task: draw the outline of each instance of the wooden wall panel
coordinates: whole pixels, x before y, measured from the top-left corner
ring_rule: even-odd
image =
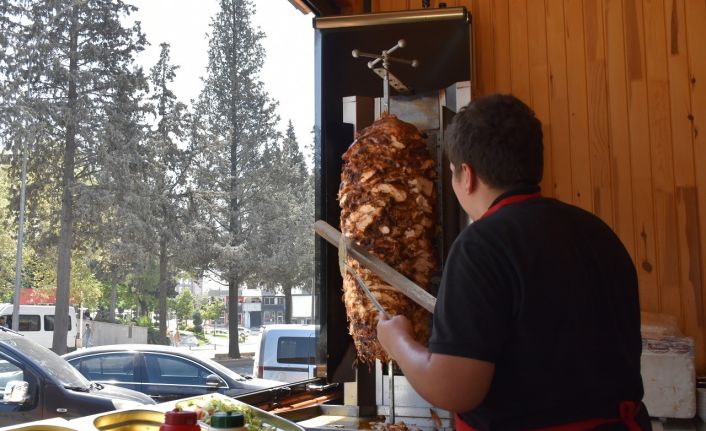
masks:
[[[655,254],[656,244],[654,232],[654,210],[652,190],[652,180],[647,91],[642,4],[642,0],[624,0],[624,35],[626,43],[628,106],[632,170],[632,191],[636,237],[636,250],[635,259],[640,285],[641,306],[643,310],[655,312],[659,311],[659,295],[655,268],[656,264]]]
[[[410,9],[408,0],[372,0],[371,5],[372,10],[378,12],[392,11],[405,10]]]
[[[608,224],[613,225],[613,207],[608,116],[606,70],[606,58],[604,42],[603,19],[604,14],[602,2],[593,0],[584,0],[584,23],[587,89],[589,151],[591,178],[591,196],[594,212]]]
[[[553,146],[544,148],[551,153],[553,172],[553,188],[543,192],[566,202],[572,202],[573,196],[573,179],[571,161],[571,137],[569,129],[569,112],[566,55],[566,39],[564,35],[565,22],[564,15],[564,0],[545,0],[549,78],[550,119],[549,130]]]
[[[702,313],[706,306],[704,296],[706,264],[706,170],[703,165],[706,161],[706,43],[706,3],[702,0],[685,0],[686,33],[689,70],[688,82],[690,87],[691,112],[690,116],[693,144],[696,187],[696,212],[698,231],[692,229],[688,234],[690,238],[698,237],[698,242],[700,258],[693,254],[689,256],[691,264],[700,266],[701,280],[701,286],[697,288],[702,299],[699,305]],[[703,357],[697,357],[700,374],[706,370]],[[704,325],[699,328],[704,332]],[[696,251],[695,245],[692,250]]]
[[[688,55],[685,31],[686,21],[683,0],[665,1],[665,24],[667,28],[668,67],[669,71],[671,123],[676,195],[677,227],[678,231],[680,283],[684,324],[687,332],[696,338],[697,358],[706,357],[706,335],[700,328],[706,327],[703,291],[703,272],[700,264],[701,258],[701,249],[699,242],[698,200],[694,167],[694,153],[691,124],[691,110]]]
[[[510,37],[510,48],[511,92],[513,94],[528,104],[531,104],[530,95],[528,45],[527,36],[528,32],[527,21],[527,0],[509,0],[508,6],[512,12],[509,17]]]
[[[585,43],[582,14],[583,8],[581,0],[565,0],[564,5],[566,26],[565,31],[567,70],[567,83],[569,103],[569,115],[572,179],[572,203],[589,211],[593,209],[591,186],[591,175],[588,134],[588,108],[586,90],[586,80]]]
[[[633,258],[635,260],[635,236],[632,192],[631,167],[631,151],[628,122],[627,70],[623,29],[623,9],[622,0],[604,0],[603,5],[605,20],[604,24],[608,99],[610,155],[613,207],[613,227]]]
[[[509,93],[512,91],[511,62],[510,49],[509,0],[493,0],[491,4],[493,8],[493,19],[492,23],[493,27],[493,45],[495,64],[495,84],[493,92],[504,93]],[[485,49],[481,46],[480,49]]]
[[[650,47],[645,51],[648,95],[648,103],[652,174],[652,193],[654,197],[654,209],[657,269],[656,273],[659,293],[660,310],[669,314],[682,317],[679,277],[678,245],[674,186],[673,155],[671,141],[671,122],[669,104],[669,85],[667,61],[667,50],[663,0],[644,0],[643,4],[644,18],[644,28],[650,30],[645,32],[645,46]]]
[[[467,9],[472,10],[476,13],[473,18],[474,24],[474,51],[475,69],[477,80],[472,84],[477,95],[489,94],[495,90],[495,76],[494,39],[493,17],[492,10],[493,0],[478,0],[470,7],[466,4]]]
[[[593,211],[613,227],[632,256],[638,272],[642,310],[675,314],[683,331],[697,341],[697,373],[706,373],[706,167],[706,53],[706,0],[456,0],[446,4],[464,6],[472,11],[475,37],[473,97],[500,92],[513,92],[531,105],[542,122],[545,135],[545,163],[544,193]],[[414,0],[373,0],[373,10],[417,8],[422,2]]]
[[[543,1],[531,3],[527,10],[527,32],[529,64],[530,96],[530,103],[542,124],[544,135],[544,144],[546,149],[552,148],[552,141],[550,123],[551,117],[549,103],[549,73],[546,34],[546,13]],[[553,163],[551,151],[544,151],[544,176],[541,184],[542,190],[553,191]]]

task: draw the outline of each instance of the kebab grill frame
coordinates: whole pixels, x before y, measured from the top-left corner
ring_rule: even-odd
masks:
[[[437,245],[439,269],[454,238],[467,222],[453,194],[447,160],[441,149],[443,130],[457,111],[471,100],[471,16],[465,8],[449,8],[314,19],[316,91],[315,164],[316,218],[338,227],[340,212],[337,196],[342,166],[341,156],[353,141],[355,133],[373,123],[383,110],[381,80],[367,68],[364,62],[351,57],[353,48],[376,53],[403,38],[407,43],[400,55],[420,60],[420,66],[414,69],[404,66],[393,69],[395,76],[413,90],[412,95],[400,95],[391,90],[390,113],[402,120],[414,124],[427,135],[428,149],[436,162],[437,224],[444,227]],[[369,419],[383,416],[407,423],[411,428],[442,429],[453,427],[451,414],[434,408],[419,397],[402,374],[392,372],[392,379],[383,363],[356,365],[356,352],[348,332],[348,324],[341,296],[341,279],[336,248],[317,236],[315,244],[315,291],[320,297],[318,315],[322,318],[317,347],[318,377],[326,378],[329,383],[343,383],[343,405],[323,405],[288,414],[296,415],[304,427],[310,429],[364,429]],[[435,26],[439,31],[418,33],[420,26]],[[338,423],[323,424],[333,416],[339,417]],[[398,31],[411,23],[417,30]],[[438,36],[439,40],[429,40],[428,34]],[[394,406],[389,400],[394,392]],[[391,380],[395,391],[389,391]]]

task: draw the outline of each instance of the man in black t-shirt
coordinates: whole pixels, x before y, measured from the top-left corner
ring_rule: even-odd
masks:
[[[574,206],[540,196],[538,185],[543,175],[543,149],[541,125],[530,108],[511,95],[496,95],[474,100],[457,115],[447,131],[445,144],[450,163],[453,189],[461,205],[473,221],[454,242],[445,265],[428,348],[414,341],[409,321],[404,316],[380,317],[377,337],[420,395],[436,406],[458,413],[455,427],[462,431],[543,429],[562,430],[646,430],[651,428],[642,400],[640,318],[636,271],[629,255],[613,231],[596,216]]]

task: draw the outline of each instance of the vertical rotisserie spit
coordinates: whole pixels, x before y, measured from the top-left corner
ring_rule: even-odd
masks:
[[[349,239],[356,242],[425,289],[429,288],[430,280],[437,267],[433,245],[434,231],[434,205],[436,198],[434,182],[436,175],[435,163],[429,154],[424,136],[414,125],[401,121],[393,115],[385,115],[369,127],[359,132],[356,139],[343,156],[342,179],[338,197],[341,210],[341,232]],[[377,358],[384,362],[389,359],[376,340],[378,312],[357,284],[353,275],[346,273],[343,282],[343,296],[351,334],[361,361],[371,363]],[[417,341],[426,343],[429,327],[429,313],[387,284],[349,256],[347,264],[359,273],[377,299],[390,315],[404,314],[412,321]]]

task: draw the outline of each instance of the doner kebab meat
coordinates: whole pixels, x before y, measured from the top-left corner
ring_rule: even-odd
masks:
[[[378,257],[423,288],[428,290],[431,276],[436,270],[436,260],[432,245],[434,234],[434,206],[436,195],[434,180],[436,176],[435,163],[430,157],[423,134],[413,125],[399,120],[393,115],[385,115],[369,127],[359,132],[356,139],[343,156],[342,180],[338,196],[341,213],[340,221],[342,234]],[[376,339],[377,310],[358,285],[353,275],[346,271],[343,282],[343,298],[349,323],[349,331],[353,338],[361,362],[373,363],[376,358],[384,362],[389,359]],[[429,313],[404,295],[387,284],[351,257],[347,257],[347,262],[361,277],[389,315],[405,315],[412,323],[416,341],[426,344],[429,328]]]

